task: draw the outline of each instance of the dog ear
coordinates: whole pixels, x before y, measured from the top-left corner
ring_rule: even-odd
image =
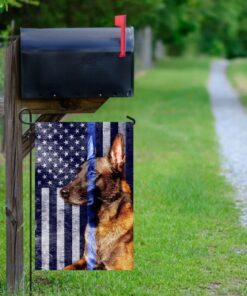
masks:
[[[114,168],[121,172],[123,171],[124,163],[125,163],[124,144],[123,135],[119,133],[118,133],[115,138],[110,149],[109,153],[109,157],[110,161]]]

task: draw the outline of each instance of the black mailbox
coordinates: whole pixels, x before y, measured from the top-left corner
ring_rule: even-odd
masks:
[[[61,98],[129,97],[133,95],[134,59],[134,31],[132,27],[128,27],[125,32],[126,38],[126,53],[125,57],[119,57],[120,47],[120,28],[82,28],[60,29],[21,29],[20,45],[21,51],[21,97],[25,99],[45,98],[43,99]]]

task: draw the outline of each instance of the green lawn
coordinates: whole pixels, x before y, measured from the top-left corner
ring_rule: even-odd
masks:
[[[247,295],[247,231],[240,226],[238,212],[235,208],[231,189],[220,174],[218,150],[211,111],[205,85],[208,73],[208,60],[194,60],[171,59],[160,63],[136,81],[135,97],[130,99],[110,99],[96,114],[71,116],[65,120],[82,121],[124,121],[126,114],[136,118],[135,136],[135,270],[131,272],[106,272],[102,271],[88,272],[34,272],[34,295],[167,295]],[[1,198],[0,232],[2,236],[0,243],[0,260],[2,267],[0,271],[0,294],[5,292],[4,249],[4,202]],[[28,209],[27,187],[28,174],[24,174],[25,208]],[[3,169],[0,170],[1,194],[4,190]],[[26,236],[26,258],[28,258],[28,240]],[[25,217],[27,222],[28,210],[26,210]],[[26,235],[28,225],[26,221],[25,227]]]
[[[231,63],[228,69],[228,73],[231,80],[233,84],[239,92],[240,93],[243,104],[247,107],[247,59],[237,59],[232,62]]]

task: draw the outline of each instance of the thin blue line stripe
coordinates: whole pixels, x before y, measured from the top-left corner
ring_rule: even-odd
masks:
[[[95,230],[95,215],[93,207],[94,205],[94,200],[95,178],[95,140],[96,124],[92,122],[87,124],[87,141],[88,139],[87,146],[87,153],[88,151],[87,158],[88,163],[87,182],[87,238],[87,270],[91,270],[95,269],[96,257],[96,253]]]

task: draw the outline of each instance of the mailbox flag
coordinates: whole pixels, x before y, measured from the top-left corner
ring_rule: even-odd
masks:
[[[103,237],[99,235],[98,226],[101,222],[98,215],[99,207],[102,214],[107,206],[117,211],[118,207],[126,204],[126,209],[132,208],[133,172],[133,124],[128,122],[93,122],[89,123],[83,122],[59,123],[45,122],[35,124],[35,146],[36,150],[35,181],[35,220],[36,224],[35,237],[35,270],[85,269],[91,270],[98,269],[114,269],[122,261],[122,269],[131,269],[133,258],[128,258],[130,263],[126,265],[126,254],[118,252],[118,241],[114,242],[114,249],[119,256],[116,260],[113,250],[109,245],[103,247],[104,256],[109,259],[99,258],[99,246],[103,241]],[[132,228],[122,235],[128,243],[128,248],[132,257],[134,251],[128,242],[132,242]],[[109,239],[104,237],[105,241],[102,245],[110,243],[110,238],[117,235],[113,227],[108,233]],[[127,218],[122,216],[122,223],[132,221],[131,210]]]
[[[124,58],[126,55],[126,15],[119,15],[115,16],[115,26],[117,26],[121,28],[120,35],[120,52],[119,56],[120,58]]]

